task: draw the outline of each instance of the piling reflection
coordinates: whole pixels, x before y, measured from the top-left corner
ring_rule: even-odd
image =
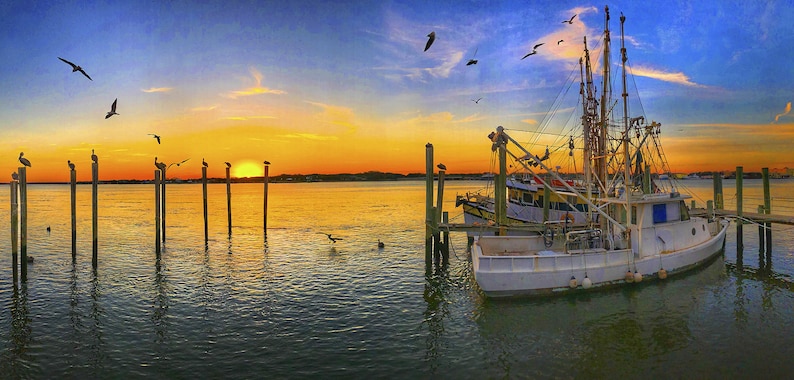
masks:
[[[97,373],[101,372],[105,356],[106,351],[103,333],[102,317],[104,317],[104,309],[101,304],[100,300],[101,296],[100,280],[99,280],[96,266],[92,267],[92,276],[90,284],[91,288],[91,308],[90,317],[93,323],[89,332],[89,346],[92,351],[91,360],[91,366]]]
[[[0,366],[4,370],[0,377],[17,378],[24,378],[29,376],[28,371],[29,363],[32,359],[28,357],[28,351],[33,340],[32,335],[31,320],[28,308],[28,297],[27,284],[24,282],[18,286],[15,282],[13,287],[10,313],[11,317],[10,344],[0,357],[3,363]]]
[[[449,315],[448,304],[446,300],[449,292],[448,280],[446,271],[437,270],[435,273],[425,277],[424,299],[427,306],[423,314],[423,324],[427,326],[428,333],[426,339],[426,344],[425,361],[430,365],[430,372],[434,374],[438,373],[439,369],[444,370],[443,368],[439,368],[442,355],[444,329],[444,321]]]
[[[155,271],[154,284],[156,293],[153,302],[153,309],[151,318],[154,328],[157,343],[162,343],[167,341],[168,335],[167,316],[169,301],[167,287],[167,278],[164,273],[165,269],[162,263],[162,259],[158,257],[155,263]]]

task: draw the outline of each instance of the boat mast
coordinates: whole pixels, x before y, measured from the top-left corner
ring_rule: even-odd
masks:
[[[579,60],[580,70],[580,94],[582,98],[583,113],[582,114],[583,138],[583,167],[585,179],[586,191],[586,196],[591,199],[592,193],[592,171],[591,164],[592,156],[591,135],[592,109],[593,105],[592,90],[592,78],[590,68],[590,61],[586,38],[586,35],[584,38],[584,46],[585,58]],[[592,219],[592,211],[588,207],[587,218],[588,224]],[[584,66],[586,63],[586,71]]]
[[[630,225],[631,213],[631,158],[629,150],[630,136],[628,112],[628,104],[627,100],[628,96],[626,85],[626,65],[627,57],[624,38],[624,29],[625,17],[621,12],[620,20],[621,42],[622,77],[623,116],[624,126],[623,144],[624,164],[624,193],[626,197],[626,216],[627,214],[626,226]]]
[[[610,45],[611,41],[610,37],[609,24],[610,19],[608,5],[605,8],[605,24],[603,49],[603,70],[601,102],[598,144],[596,156],[597,160],[597,171],[599,182],[605,187],[607,183],[607,141],[608,119],[608,104],[609,100],[608,93],[611,87],[610,82]]]

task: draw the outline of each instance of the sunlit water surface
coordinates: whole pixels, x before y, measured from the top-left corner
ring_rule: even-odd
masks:
[[[99,190],[98,267],[92,270],[91,186],[78,186],[78,253],[72,262],[68,185],[30,185],[29,190],[28,254],[36,259],[28,267],[28,281],[16,288],[12,280],[8,187],[0,187],[0,221],[7,231],[0,245],[0,378],[197,378],[499,378],[657,376],[679,378],[790,378],[792,369],[794,242],[793,227],[774,226],[772,260],[759,255],[757,226],[745,226],[743,259],[737,260],[735,224],[727,238],[724,256],[702,269],[664,282],[554,298],[499,300],[485,299],[474,282],[464,234],[453,234],[450,268],[426,277],[424,264],[424,182],[399,182],[270,184],[267,236],[263,233],[262,184],[232,185],[233,234],[228,235],[225,184],[209,185],[209,242],[204,241],[201,185],[193,184],[168,185],[166,242],[158,262],[155,252],[154,185],[101,185]],[[447,181],[444,206],[454,222],[461,222],[460,210],[454,208],[454,195],[484,187],[478,181]],[[773,209],[792,216],[786,197],[794,192],[794,180],[772,181]],[[762,203],[760,181],[745,180],[745,210],[753,210]],[[711,197],[712,182],[695,180],[680,190],[698,194],[698,206]],[[726,208],[735,205],[733,182],[725,180]],[[325,234],[344,239],[332,244]]]

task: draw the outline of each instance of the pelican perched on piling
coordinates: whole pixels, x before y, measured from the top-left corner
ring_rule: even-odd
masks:
[[[225,162],[225,163],[228,169],[229,168],[232,166],[231,163],[227,162]]]
[[[437,166],[440,170],[444,170],[445,171],[447,169],[445,165],[443,163],[439,163]]]
[[[202,158],[202,164],[204,167],[208,167],[208,163],[205,163],[207,162],[203,159],[205,158]]]
[[[162,162],[158,162],[158,158],[156,156],[154,159],[154,163],[157,168],[162,171],[164,171],[166,168],[166,164]]]
[[[23,157],[24,153],[22,152],[20,152],[19,156],[19,160],[23,165],[27,167],[31,167],[31,164],[29,160]]]
[[[269,161],[265,160],[263,163],[266,165],[270,165],[271,163]]]
[[[75,164],[73,163],[69,160],[67,160],[68,167],[69,167],[71,171],[74,171],[75,169]]]
[[[94,163],[98,163],[98,156],[94,153],[94,149],[92,149],[92,152],[91,159]]]
[[[17,172],[13,172],[11,175],[12,179],[18,181],[19,179],[18,173]]]

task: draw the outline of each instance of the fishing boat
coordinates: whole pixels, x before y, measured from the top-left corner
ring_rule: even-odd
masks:
[[[563,178],[546,164],[546,160],[531,153],[501,127],[489,135],[492,151],[499,155],[500,171],[495,177],[495,197],[481,200],[484,220],[497,225],[507,224],[522,211],[519,202],[508,202],[505,158],[509,155],[531,175],[532,182],[510,185],[529,194],[552,193],[576,214],[577,228],[567,228],[551,217],[549,201],[542,205],[532,198],[518,200],[542,213],[527,218],[527,222],[542,226],[537,233],[518,235],[476,236],[471,250],[474,276],[479,286],[488,297],[557,294],[664,278],[698,267],[717,257],[723,251],[728,221],[711,215],[704,217],[690,215],[686,202],[691,196],[678,192],[673,181],[668,185],[652,180],[652,163],[662,166],[653,170],[670,173],[662,152],[660,138],[661,124],[654,121],[646,124],[644,116],[630,117],[626,84],[626,51],[623,41],[624,16],[620,16],[623,114],[615,115],[617,101],[611,100],[609,11],[607,7],[602,49],[602,93],[596,94],[586,37],[579,72],[581,103],[581,135],[583,158],[583,180],[579,183]],[[477,207],[460,199],[461,205],[472,210]]]

